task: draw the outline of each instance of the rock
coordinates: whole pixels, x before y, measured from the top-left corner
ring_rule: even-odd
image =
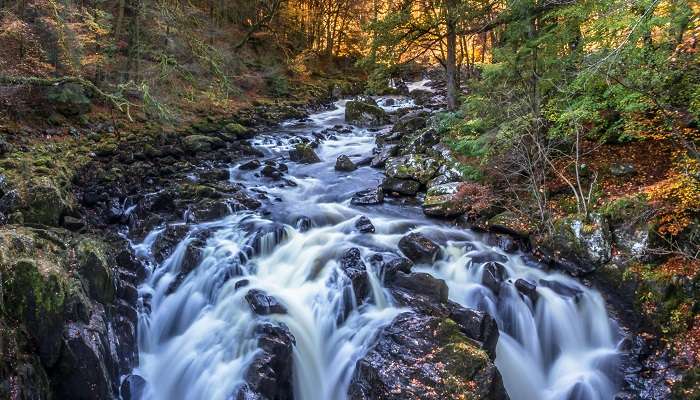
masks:
[[[321,161],[314,151],[312,147],[308,144],[300,143],[295,146],[295,148],[289,151],[290,160],[296,162],[304,164],[308,164],[317,163]]]
[[[517,252],[520,247],[519,242],[521,241],[520,238],[516,239],[511,236],[512,235],[504,234],[493,233],[488,235],[487,241],[490,245],[494,245],[498,247],[507,253],[511,254]]]
[[[357,167],[349,157],[345,155],[342,155],[337,158],[335,165],[335,170],[340,171],[348,172],[353,171],[357,169]]]
[[[366,266],[363,261],[359,249],[355,248],[350,248],[344,252],[339,261],[340,268],[349,279],[352,285],[352,289],[354,293],[355,300],[358,304],[369,295],[370,289]]]
[[[78,83],[66,83],[49,88],[47,94],[47,98],[57,112],[68,117],[72,117],[85,114],[90,111],[92,103],[87,95],[84,87]]]
[[[414,262],[419,264],[421,263],[430,264],[434,262],[441,248],[434,242],[420,233],[415,232],[407,235],[401,238],[398,245],[399,248],[405,256]]]
[[[53,226],[59,226],[61,216],[65,210],[69,208],[69,201],[67,198],[67,194],[62,192],[53,180],[47,177],[42,177],[31,181],[26,200],[25,210],[23,213],[25,223],[32,223]]]
[[[374,205],[383,203],[384,199],[384,192],[382,187],[377,187],[357,192],[352,196],[351,201],[351,205]]]
[[[460,171],[453,167],[446,165],[441,165],[438,170],[438,175],[430,181],[428,182],[427,186],[428,188],[439,185],[448,183],[457,182],[461,182],[466,180],[466,178]]]
[[[259,351],[245,373],[245,379],[246,383],[233,398],[250,400],[259,399],[292,400],[292,383],[293,349],[296,341],[286,325],[279,323],[275,324],[268,322],[263,322],[255,328],[258,339],[258,345]]]
[[[498,253],[491,251],[481,251],[468,254],[469,260],[472,265],[478,265],[483,264],[487,262],[496,262],[505,263],[508,261],[508,257]]]
[[[386,177],[382,183],[382,188],[385,192],[392,193],[396,193],[400,195],[411,196],[415,196],[418,192],[420,188],[420,183],[416,181],[408,179],[399,179],[390,177]]]
[[[239,168],[241,170],[253,170],[258,168],[261,166],[261,162],[259,160],[255,159],[250,161],[249,161],[240,165]]]
[[[427,125],[427,118],[429,114],[424,111],[414,111],[399,118],[390,131],[386,134],[377,136],[377,143],[388,143],[400,141],[404,136],[412,134],[426,127]]]
[[[385,111],[377,106],[359,101],[350,101],[346,103],[345,116],[345,121],[346,123],[362,127],[377,127],[388,123],[389,119]]]
[[[397,145],[385,145],[380,148],[378,153],[373,157],[369,165],[374,168],[384,168],[388,160],[392,157],[397,155],[399,149]]]
[[[250,284],[250,281],[247,279],[243,279],[236,281],[236,283],[234,285],[234,289],[237,290],[246,287]]]
[[[467,211],[469,206],[468,202],[469,200],[462,182],[456,183],[448,183],[435,186],[428,189],[422,207],[425,214],[429,216],[440,217],[450,217],[460,215]]]
[[[614,164],[610,166],[610,173],[615,176],[621,177],[625,176],[634,175],[636,172],[636,168],[631,164]]]
[[[64,216],[63,219],[63,226],[68,229],[72,231],[77,232],[81,230],[85,227],[85,222],[80,218],[73,217],[71,216]]]
[[[481,349],[462,333],[456,323],[450,319],[428,316],[407,312],[399,315],[381,332],[374,347],[358,361],[348,391],[348,399],[353,400],[369,400],[373,399],[392,400],[418,399],[429,400],[438,400],[462,398],[469,399],[485,399],[502,400],[507,399],[500,375],[486,352]]]
[[[106,251],[102,244],[94,240],[85,238],[77,244],[76,255],[79,267],[81,277],[86,281],[91,297],[105,304],[109,304],[114,298],[116,291],[116,282],[112,272],[112,262],[107,258]]]
[[[306,232],[312,228],[313,224],[312,220],[308,217],[304,216],[297,218],[296,225],[297,229],[301,232]]]
[[[416,89],[409,92],[409,97],[411,97],[417,105],[424,105],[430,102],[434,94],[428,90]]]
[[[277,298],[267,295],[264,291],[257,289],[251,289],[245,296],[246,300],[255,314],[259,315],[282,314],[286,314],[287,310],[285,306],[278,302]]]
[[[435,129],[428,128],[411,135],[406,135],[402,138],[400,146],[402,147],[401,154],[427,154],[431,155],[435,153],[434,148],[440,141],[440,136]]]
[[[498,326],[495,320],[488,314],[481,311],[465,308],[455,303],[450,303],[450,318],[456,322],[461,332],[465,334],[468,338],[475,340],[481,343],[481,348],[484,349],[492,360],[496,358],[496,348],[499,336]]]
[[[482,284],[489,289],[495,294],[497,295],[499,294],[501,285],[508,276],[505,266],[499,263],[495,262],[489,262],[483,267],[482,278]]]
[[[575,298],[583,294],[583,291],[577,288],[566,285],[561,283],[557,281],[553,281],[541,279],[538,282],[541,287],[545,287],[553,291],[559,295],[564,297]]]
[[[612,252],[611,235],[607,220],[599,214],[591,214],[588,221],[575,217],[564,218],[555,221],[552,235],[545,239],[545,246],[554,249],[555,266],[575,276],[580,276],[591,272],[611,259]]]
[[[419,155],[410,155],[399,157],[389,159],[386,164],[385,171],[387,177],[398,179],[411,179],[419,182],[424,185],[428,183],[438,172],[439,164],[435,159]]]
[[[371,258],[372,264],[376,270],[380,271],[380,275],[384,282],[390,282],[394,277],[396,273],[400,271],[407,274],[411,273],[411,270],[414,264],[411,260],[392,253],[387,253],[383,254],[374,254]]]
[[[448,288],[444,280],[438,279],[427,273],[422,273],[412,272],[407,274],[398,270],[394,275],[390,282],[392,291],[399,290],[404,291],[411,296],[396,296],[400,302],[407,306],[416,306],[420,309],[424,305],[429,305],[428,309],[438,305],[446,303],[448,299]],[[418,302],[410,297],[421,297]]]
[[[537,299],[537,295],[536,286],[528,280],[522,279],[517,279],[515,282],[515,286],[518,291],[522,294],[530,299],[534,305]]]
[[[145,390],[147,383],[141,376],[133,374],[128,374],[122,381],[120,387],[120,394],[122,400],[137,400],[141,399]]]
[[[278,180],[282,178],[282,172],[281,172],[276,168],[270,165],[266,165],[260,170],[261,175],[270,178],[274,180]]]
[[[190,212],[188,216],[188,221],[195,222],[200,222],[211,221],[221,219],[231,214],[231,210],[228,204],[225,200],[215,199],[204,199],[195,204],[190,208]]]
[[[194,154],[199,153],[210,152],[210,151],[225,147],[225,143],[220,139],[216,137],[201,135],[191,135],[183,138],[183,145],[186,151]]]
[[[355,223],[355,226],[358,231],[362,233],[373,233],[375,232],[375,228],[370,219],[365,216],[361,216]]]

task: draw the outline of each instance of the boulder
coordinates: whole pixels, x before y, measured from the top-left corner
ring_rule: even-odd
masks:
[[[23,213],[25,223],[31,223],[52,226],[59,226],[62,214],[70,207],[68,197],[59,187],[54,181],[47,177],[41,177],[31,181],[30,186],[27,191],[26,202]]]
[[[424,105],[429,103],[433,97],[433,93],[428,90],[416,89],[409,92],[409,96],[413,99],[416,105]]]
[[[79,242],[76,249],[76,255],[79,267],[80,274],[86,283],[91,297],[105,304],[109,304],[114,298],[116,291],[116,283],[115,278],[112,273],[112,262],[110,261],[102,244],[95,240],[85,238]]]
[[[133,374],[128,374],[122,381],[120,387],[120,394],[122,400],[137,400],[141,399],[145,390],[146,386],[146,382],[141,376]]]
[[[359,101],[350,101],[346,104],[345,115],[345,121],[346,123],[362,127],[377,127],[385,124],[389,122],[389,118],[385,111],[377,106]]]
[[[407,235],[401,238],[398,245],[399,248],[406,257],[416,263],[421,263],[430,264],[435,261],[437,256],[440,251],[440,247],[434,242],[420,233],[416,232]]]
[[[529,298],[533,304],[537,301],[537,296],[536,285],[529,281],[524,279],[517,279],[515,282],[515,287],[518,291],[520,293],[525,296]]]
[[[239,168],[241,170],[253,170],[258,168],[261,166],[261,162],[259,160],[255,159],[250,161],[249,161],[240,165]]]
[[[555,266],[575,276],[580,276],[592,272],[598,267],[608,262],[611,258],[612,253],[611,234],[608,222],[604,217],[598,214],[591,214],[587,220],[577,217],[568,217],[555,221],[553,232],[545,241],[544,246],[554,250]]]
[[[415,154],[408,155],[389,159],[386,164],[385,171],[387,177],[398,179],[411,179],[419,182],[425,186],[438,172],[439,164],[435,159]]]
[[[447,303],[448,299],[448,287],[444,280],[436,278],[427,273],[419,273],[417,272],[405,273],[398,270],[393,276],[389,284],[396,300],[399,304],[419,310],[428,312],[441,305]],[[397,293],[398,290],[403,293]]]
[[[272,165],[266,165],[260,170],[260,174],[263,176],[270,178],[274,180],[280,180],[284,174]]]
[[[384,199],[384,192],[382,187],[377,187],[357,192],[352,196],[351,201],[351,205],[374,205],[383,203]]]
[[[357,169],[357,167],[353,161],[346,155],[340,155],[337,159],[335,165],[335,170],[340,171],[348,172],[353,171]]]
[[[310,164],[317,163],[321,161],[317,154],[314,151],[310,144],[301,143],[296,145],[294,149],[290,150],[289,153],[290,160],[296,162],[304,164]]]
[[[389,132],[385,134],[377,136],[377,143],[388,143],[400,141],[404,136],[411,135],[427,126],[427,119],[429,115],[426,111],[414,111],[400,117]]]
[[[492,360],[496,358],[496,348],[499,336],[499,331],[496,321],[488,314],[482,311],[467,308],[455,303],[450,303],[450,318],[456,322],[461,332],[469,338],[481,343],[481,348],[484,349]]]
[[[250,289],[245,296],[245,299],[248,303],[254,313],[258,315],[283,314],[287,313],[287,308],[272,296],[267,295],[267,293],[258,289]]]
[[[469,206],[467,193],[464,189],[465,185],[459,181],[454,183],[447,183],[434,186],[428,189],[422,207],[424,213],[429,216],[440,217],[450,217],[460,215],[467,211]]]
[[[210,136],[200,135],[191,135],[183,138],[183,145],[185,150],[191,153],[203,153],[218,149],[225,147],[225,143],[219,138]]]
[[[392,157],[396,156],[398,152],[398,145],[385,145],[380,148],[378,152],[372,159],[369,165],[374,168],[384,168],[388,160]]]
[[[292,400],[293,389],[292,384],[293,349],[296,342],[286,325],[280,323],[262,322],[255,329],[258,340],[258,346],[259,350],[245,373],[245,383],[232,398],[249,400],[258,399]]]
[[[370,219],[365,216],[361,216],[355,223],[355,227],[359,232],[364,233],[373,233],[375,232],[375,228]]]
[[[396,193],[400,195],[411,196],[415,196],[420,189],[420,183],[416,181],[409,179],[399,179],[390,177],[386,177],[382,183],[382,189],[389,193]]]
[[[188,217],[188,221],[195,222],[200,222],[211,221],[221,219],[231,214],[231,210],[228,204],[225,200],[215,199],[203,199],[191,207]]]
[[[503,400],[507,399],[500,375],[488,354],[461,332],[458,325],[450,319],[423,315],[407,312],[399,315],[379,335],[377,342],[367,354],[358,361],[348,391],[348,399],[353,400],[368,400],[372,399],[395,400],[413,399],[434,400],[454,399],[458,398]]]
[[[636,167],[632,164],[614,164],[610,166],[610,172],[613,176],[622,177],[636,174]]]
[[[349,279],[352,285],[352,289],[354,293],[355,300],[359,303],[370,294],[370,289],[369,280],[366,266],[363,261],[359,249],[355,248],[350,248],[344,252],[339,261],[340,268]]]
[[[482,274],[482,284],[489,289],[495,294],[497,295],[499,294],[501,285],[508,276],[505,266],[499,263],[495,262],[489,262],[483,267]]]

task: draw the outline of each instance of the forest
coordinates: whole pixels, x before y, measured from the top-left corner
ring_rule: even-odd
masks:
[[[687,0],[0,0],[0,399],[218,399],[255,400],[472,399],[555,400],[700,399],[700,3]]]

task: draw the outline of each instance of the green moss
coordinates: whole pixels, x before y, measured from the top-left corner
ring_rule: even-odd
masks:
[[[86,238],[79,242],[76,253],[81,276],[86,282],[92,297],[104,303],[110,302],[114,297],[116,291],[115,284],[105,248],[102,243],[92,239]]]
[[[18,260],[10,269],[6,270],[4,274],[7,278],[5,307],[9,315],[18,320],[40,320],[44,318],[48,318],[52,315],[56,316],[62,313],[64,302],[66,298],[66,279],[57,270],[44,267],[40,269],[40,264],[34,259],[23,258]]]
[[[445,343],[436,352],[435,357],[445,369],[443,376],[444,391],[450,394],[449,398],[472,399],[481,398],[477,392],[479,386],[487,385],[487,382],[478,382],[480,373],[489,366],[490,360],[486,352],[480,348],[463,334],[455,322],[450,319],[444,319],[440,324],[436,335],[439,339],[439,343]]]

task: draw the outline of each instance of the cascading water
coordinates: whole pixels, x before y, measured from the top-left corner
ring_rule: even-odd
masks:
[[[357,160],[370,156],[374,143],[374,133],[366,129],[343,129],[321,142],[317,152],[322,162],[309,165],[289,163],[288,185],[262,179],[236,166],[231,168],[231,181],[245,182],[250,189],[263,191],[273,200],[263,213],[237,212],[221,220],[189,226],[189,232],[168,258],[157,264],[150,253],[154,241],[164,230],[163,226],[150,233],[142,244],[135,246],[138,255],[152,261],[153,272],[139,290],[143,303],[139,324],[140,366],[134,371],[148,382],[142,399],[228,399],[245,380],[245,372],[258,352],[255,328],[260,319],[286,325],[296,341],[293,351],[293,389],[296,400],[335,400],[344,398],[357,361],[367,352],[379,332],[402,310],[394,305],[377,272],[368,266],[371,300],[358,306],[353,296],[349,280],[342,272],[337,258],[346,250],[355,246],[365,258],[377,252],[395,252],[400,238],[411,230],[420,230],[442,245],[442,256],[433,266],[416,266],[448,282],[451,300],[466,306],[485,310],[495,317],[501,332],[496,361],[511,399],[591,400],[612,398],[615,391],[616,341],[601,296],[571,279],[527,264],[520,255],[507,254],[482,242],[477,234],[434,223],[424,218],[418,206],[392,201],[370,208],[354,208],[348,201],[354,192],[380,183],[382,172],[365,167],[351,173],[334,171],[333,164],[341,153]],[[312,115],[309,122],[283,124],[277,133],[258,137],[253,144],[270,159],[280,159],[301,136],[311,137],[311,132],[342,124],[345,101],[339,101],[334,110]],[[258,289],[276,298],[287,311],[258,317],[244,299],[250,289]],[[490,289],[482,284],[485,267],[474,255],[485,253],[497,256],[505,267],[505,281]],[[190,244],[203,239],[203,260],[190,272],[181,270]],[[359,215],[369,216],[377,229],[373,235],[361,234],[354,227]],[[536,295],[525,297],[514,288],[517,278],[537,284]],[[387,110],[413,105],[406,98],[378,99]],[[296,226],[300,216],[311,220],[311,230]]]

